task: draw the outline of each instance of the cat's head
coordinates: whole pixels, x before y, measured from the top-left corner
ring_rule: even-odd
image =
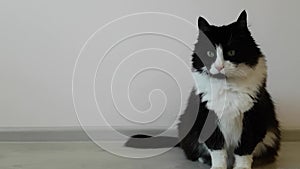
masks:
[[[195,50],[193,56],[193,66],[196,70],[201,72],[205,72],[213,76],[218,77],[218,75],[224,75],[227,77],[246,77],[248,73],[255,68],[258,63],[260,58],[263,57],[261,52],[257,45],[252,37],[247,25],[247,15],[246,11],[243,11],[235,22],[228,24],[230,25],[218,26],[210,25],[203,17],[199,17],[198,22],[198,26],[200,31],[198,41],[195,46]],[[208,45],[207,41],[210,41],[212,45]]]

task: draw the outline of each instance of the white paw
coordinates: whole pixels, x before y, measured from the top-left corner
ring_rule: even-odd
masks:
[[[244,156],[235,155],[235,163],[233,169],[251,169],[251,167],[253,160],[252,155],[242,155]]]

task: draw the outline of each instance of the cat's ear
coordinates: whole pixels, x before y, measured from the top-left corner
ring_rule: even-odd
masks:
[[[245,10],[243,10],[239,16],[236,22],[237,22],[238,26],[243,29],[246,29],[247,27],[247,14]]]
[[[200,16],[198,19],[198,28],[204,32],[208,31],[210,27],[210,25],[204,18]]]

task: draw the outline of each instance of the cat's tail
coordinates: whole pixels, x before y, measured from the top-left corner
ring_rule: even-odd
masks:
[[[269,130],[265,136],[265,137],[262,142],[259,143],[256,147],[253,154],[253,159],[254,161],[253,166],[258,166],[271,163],[275,161],[277,156],[278,156],[278,152],[280,148],[281,133],[279,129],[280,128],[274,128],[270,130]]]
[[[147,149],[160,148],[164,148],[179,147],[180,145],[179,139],[177,137],[161,136],[157,136],[153,137],[149,135],[137,134],[138,135],[133,135],[125,144],[125,146],[135,148]]]
[[[177,137],[160,136],[154,137],[148,135],[138,134],[133,136],[125,143],[125,146],[134,148],[149,149],[162,148],[181,147],[184,151],[187,158],[192,161],[196,161],[198,160],[203,163],[210,165],[211,165],[211,158],[209,153],[206,147],[203,143],[199,143],[198,140],[194,140],[193,142],[189,143],[184,140],[181,143]]]

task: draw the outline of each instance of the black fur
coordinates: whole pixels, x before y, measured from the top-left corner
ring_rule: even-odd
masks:
[[[247,15],[245,11],[243,11],[237,20],[237,21],[225,26],[219,26],[210,25],[204,18],[199,17],[198,22],[198,26],[200,30],[198,41],[195,45],[195,51],[201,51],[199,52],[195,52],[192,56],[192,65],[195,70],[202,73],[205,73],[203,67],[211,65],[212,64],[202,62],[202,51],[206,51],[207,46],[203,46],[201,33],[202,35],[204,33],[213,44],[221,44],[224,52],[224,59],[229,61],[238,65],[243,63],[253,68],[257,65],[259,58],[264,57],[251,35],[251,34],[247,26]],[[247,155],[252,154],[257,144],[262,141],[268,131],[270,131],[276,135],[275,144],[272,146],[265,145],[266,150],[258,156],[254,156],[254,165],[274,161],[280,146],[280,134],[279,123],[276,117],[274,104],[269,94],[266,89],[266,80],[265,78],[257,93],[257,97],[253,98],[254,105],[251,109],[244,113],[243,120],[243,127],[239,145],[233,150],[236,155]],[[180,145],[189,160],[196,161],[201,157],[204,162],[211,165],[211,158],[207,148],[213,150],[218,150],[224,148],[225,142],[223,134],[217,126],[211,136],[207,139],[202,139],[206,142],[199,141],[201,136],[201,132],[211,112],[206,108],[206,102],[201,102],[202,94],[196,96],[192,90],[187,107],[184,114],[180,118],[180,122],[178,126]],[[236,57],[229,57],[226,52],[230,50],[236,50]],[[193,111],[196,104],[198,111]],[[215,58],[212,59],[205,62],[213,62]],[[210,123],[218,122],[216,117],[216,119]],[[191,124],[194,120],[196,123]]]
[[[209,70],[210,63],[203,63],[200,55],[202,55],[201,51],[207,51],[207,47],[203,45],[201,33],[204,33],[213,44],[218,44],[222,45],[224,54],[224,60],[228,60],[233,63],[238,64],[244,63],[250,67],[256,67],[259,58],[263,57],[262,53],[252,37],[250,32],[247,27],[247,16],[245,11],[243,11],[237,21],[228,25],[220,27],[211,25],[203,18],[199,17],[198,22],[198,26],[200,30],[198,41],[195,46],[195,51],[199,51],[201,52],[195,52],[192,56],[192,62],[193,68],[202,73],[203,73],[205,64]],[[266,149],[260,156],[254,157],[255,163],[269,162],[274,161],[280,146],[280,135],[279,124],[276,117],[274,105],[270,96],[266,89],[266,78],[257,94],[257,99],[253,100],[254,105],[251,109],[244,113],[243,124],[243,129],[241,137],[240,144],[234,149],[234,153],[238,155],[250,155],[253,151],[258,143],[262,141],[268,131],[271,131],[276,134],[277,138],[275,141],[275,145],[272,147],[265,145]],[[190,132],[182,142],[182,146],[188,158],[196,159],[196,156],[201,157],[201,152],[204,150],[198,149],[199,145],[195,143],[192,138],[199,134],[199,130],[201,130],[204,122],[205,122],[208,110],[205,109],[205,102],[201,102],[199,106],[204,108],[199,108],[198,117],[193,127]],[[217,150],[224,147],[224,138],[218,126],[215,131],[205,143],[208,148],[212,150]],[[235,57],[231,57],[226,54],[228,50],[235,50],[236,54]],[[178,126],[182,126],[186,125],[184,120]],[[215,58],[211,59],[211,63],[215,60]]]
[[[205,118],[206,120],[209,113],[209,112],[205,105],[207,103],[202,103],[200,102],[201,98],[201,95],[197,96],[196,94],[195,96],[195,91],[192,91],[189,99],[187,108],[186,108],[185,112],[180,118],[180,123],[178,124],[179,136],[179,137],[181,141],[180,145],[184,151],[186,155],[186,156],[189,160],[196,161],[201,157],[203,158],[204,162],[204,163],[211,164],[211,158],[209,153],[206,149],[204,143],[200,143],[199,140],[200,134],[202,129],[205,124]],[[198,112],[194,110],[195,104],[198,108]],[[196,119],[195,123],[190,123],[194,121],[195,120],[193,119]]]

